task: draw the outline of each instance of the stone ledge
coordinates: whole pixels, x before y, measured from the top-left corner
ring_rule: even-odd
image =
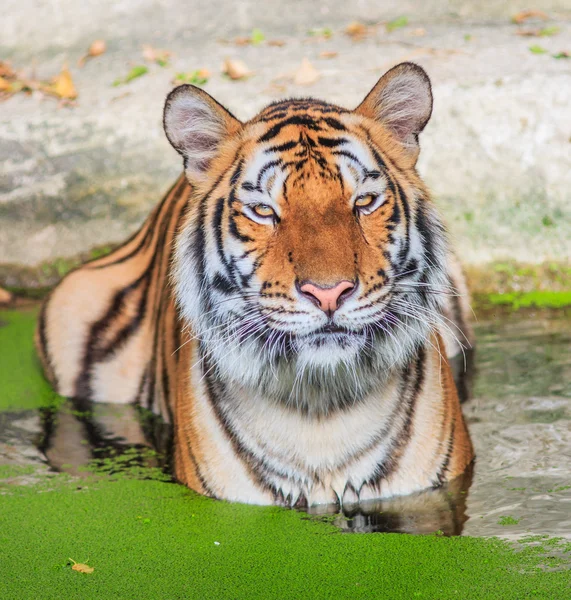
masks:
[[[145,39],[136,21],[121,41],[112,26],[108,52],[80,69],[74,68],[85,38],[79,37],[63,51],[51,46],[40,57],[37,68],[39,77],[54,75],[67,58],[80,95],[76,108],[59,108],[57,102],[18,95],[3,103],[0,118],[0,259],[4,279],[24,281],[17,272],[56,262],[57,257],[85,256],[92,247],[121,242],[141,223],[181,170],[178,157],[166,142],[161,126],[162,103],[175,73],[207,67],[214,74],[204,88],[244,119],[253,115],[259,108],[281,96],[315,95],[346,106],[355,106],[385,69],[403,60],[413,60],[425,67],[434,82],[435,115],[421,138],[422,151],[419,167],[441,208],[464,264],[480,266],[501,260],[529,263],[552,261],[564,264],[571,253],[571,188],[569,178],[571,159],[571,115],[567,92],[571,87],[570,60],[555,60],[550,54],[571,47],[571,22],[559,19],[560,34],[550,38],[520,38],[505,18],[482,25],[455,19],[437,21],[417,16],[409,26],[389,34],[382,29],[357,44],[341,32],[345,23],[338,21],[332,39],[320,42],[307,36],[300,22],[289,32],[278,24],[265,35],[285,40],[284,47],[222,45],[213,31],[176,38],[157,25],[153,40]],[[150,73],[120,88],[110,83],[141,61],[140,44],[151,41],[176,53],[170,67],[150,66]],[[293,72],[306,55],[322,74],[315,85],[303,88],[274,78]],[[232,82],[219,75],[224,56],[240,57],[256,74],[246,81]],[[26,54],[15,45],[10,49],[14,66],[25,66]],[[541,43],[550,53],[539,56],[528,51],[532,43]],[[339,56],[328,61],[319,57],[322,50],[335,50]],[[424,26],[427,35],[413,38],[410,29]]]

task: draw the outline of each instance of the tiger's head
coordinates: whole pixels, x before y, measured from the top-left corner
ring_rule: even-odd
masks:
[[[447,284],[446,267],[447,248],[444,231],[415,168],[419,150],[418,137],[431,116],[432,100],[430,81],[420,66],[405,62],[388,71],[354,111],[309,98],[272,103],[251,120],[243,124],[201,89],[186,84],[173,90],[165,103],[164,124],[168,139],[184,159],[185,173],[193,189],[193,200],[177,239],[173,276],[179,308],[199,341],[203,368],[236,385],[299,410],[318,413],[353,404],[383,383],[392,369],[402,367],[426,340],[442,301],[441,289]]]

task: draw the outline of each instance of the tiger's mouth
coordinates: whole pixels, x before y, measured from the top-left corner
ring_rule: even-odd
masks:
[[[313,332],[313,335],[341,334],[350,335],[354,335],[354,332],[344,327],[338,325],[332,324],[328,324]]]
[[[363,344],[363,333],[330,323],[310,333],[299,338],[299,342],[308,348],[312,348],[315,351],[320,349],[353,350],[359,349]]]

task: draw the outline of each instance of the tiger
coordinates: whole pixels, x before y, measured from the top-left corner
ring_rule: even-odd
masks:
[[[66,276],[42,303],[35,341],[46,377],[60,395],[96,402],[135,404],[153,411],[173,427],[172,467],[175,479],[198,493],[227,501],[301,508],[322,505],[349,507],[446,485],[462,475],[472,463],[474,454],[449,363],[473,337],[465,279],[438,211],[416,169],[420,136],[432,113],[433,99],[430,78],[420,66],[406,61],[386,72],[354,111],[312,98],[286,99],[269,104],[249,121],[242,122],[201,88],[182,84],[166,96],[163,124],[168,141],[183,158],[183,173],[136,233],[107,256],[90,261]]]

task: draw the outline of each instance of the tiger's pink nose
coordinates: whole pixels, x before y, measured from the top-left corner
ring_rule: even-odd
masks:
[[[326,288],[310,283],[306,283],[300,286],[300,290],[303,295],[307,297],[315,303],[325,312],[331,315],[352,292],[355,288],[355,284],[349,281],[344,280],[331,287]]]

